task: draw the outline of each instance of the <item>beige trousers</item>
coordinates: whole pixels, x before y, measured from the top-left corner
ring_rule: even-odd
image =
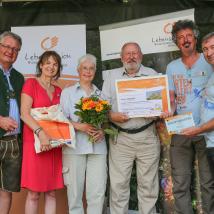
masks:
[[[117,140],[115,145],[110,139],[109,165],[110,179],[110,214],[128,214],[128,207],[130,192],[130,179],[134,161],[136,161],[137,179],[137,183],[138,205],[140,214],[156,214],[155,204],[157,200],[159,191],[158,171],[160,152],[160,148],[159,139],[154,131],[151,135],[151,129],[149,132],[148,129],[144,131],[136,134],[129,134],[122,132],[119,133]]]
[[[67,154],[63,154],[63,172],[64,182],[67,188],[67,192],[69,209],[69,214],[84,214],[83,204],[82,203],[82,199],[84,188],[84,184],[86,184],[86,190],[87,210],[87,214],[102,214],[104,200],[105,196],[107,173],[106,155],[98,154],[85,154],[81,155]]]

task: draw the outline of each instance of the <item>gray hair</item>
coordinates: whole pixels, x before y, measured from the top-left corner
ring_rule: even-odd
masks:
[[[93,65],[94,63],[95,69],[96,71],[96,61],[97,61],[95,56],[91,54],[85,54],[87,55],[83,55],[83,56],[79,58],[78,62],[77,69],[79,69],[82,63],[86,61],[90,61]]]
[[[211,38],[214,37],[214,32],[209,32],[211,33],[206,34],[202,39],[201,43],[205,42]]]
[[[178,31],[186,29],[191,29],[193,32],[196,39],[200,38],[199,37],[199,31],[197,26],[192,20],[186,19],[184,20],[179,20],[176,22],[175,23],[172,28],[171,35],[172,33],[172,39],[175,44],[177,44],[177,40],[176,35]]]
[[[21,47],[22,45],[22,40],[20,36],[14,33],[9,31],[7,31],[3,32],[0,36],[0,44],[2,42],[5,37],[11,37],[16,40],[19,44]]]
[[[124,44],[121,49],[121,55],[123,55],[124,49],[127,47],[125,46],[131,45],[135,45],[138,49],[141,54],[142,54],[141,48],[139,44],[135,42],[128,42]]]

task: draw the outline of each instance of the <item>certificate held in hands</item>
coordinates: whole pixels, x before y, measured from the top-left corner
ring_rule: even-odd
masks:
[[[171,117],[165,119],[165,123],[167,128],[167,130],[170,135],[173,134],[179,134],[183,129],[195,126],[195,125],[191,111],[187,113],[178,115]]]
[[[160,116],[162,112],[170,112],[169,90],[168,89],[168,80],[166,75],[158,75],[154,76],[148,76],[128,79],[116,80],[116,87],[117,97],[118,111],[127,114],[130,118],[139,117],[149,117]]]

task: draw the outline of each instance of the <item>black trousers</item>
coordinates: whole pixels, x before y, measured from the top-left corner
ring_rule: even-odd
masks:
[[[210,165],[210,169],[212,173],[213,179],[214,181],[214,147],[210,147],[212,148],[207,148],[207,154],[209,165]]]

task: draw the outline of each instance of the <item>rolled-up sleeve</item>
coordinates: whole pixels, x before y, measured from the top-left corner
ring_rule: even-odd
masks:
[[[175,91],[174,82],[173,81],[172,70],[170,64],[167,66],[166,72],[168,79],[169,86],[169,90]]]
[[[60,100],[60,104],[62,108],[64,115],[68,118],[70,118],[68,105],[69,101],[68,102],[69,95],[68,90],[64,89],[61,94]]]
[[[107,72],[106,70],[106,75],[104,81],[101,94],[101,98],[108,101],[111,105],[112,103],[112,97],[111,93],[112,95],[111,87],[112,83],[111,85],[111,77],[110,72]]]

